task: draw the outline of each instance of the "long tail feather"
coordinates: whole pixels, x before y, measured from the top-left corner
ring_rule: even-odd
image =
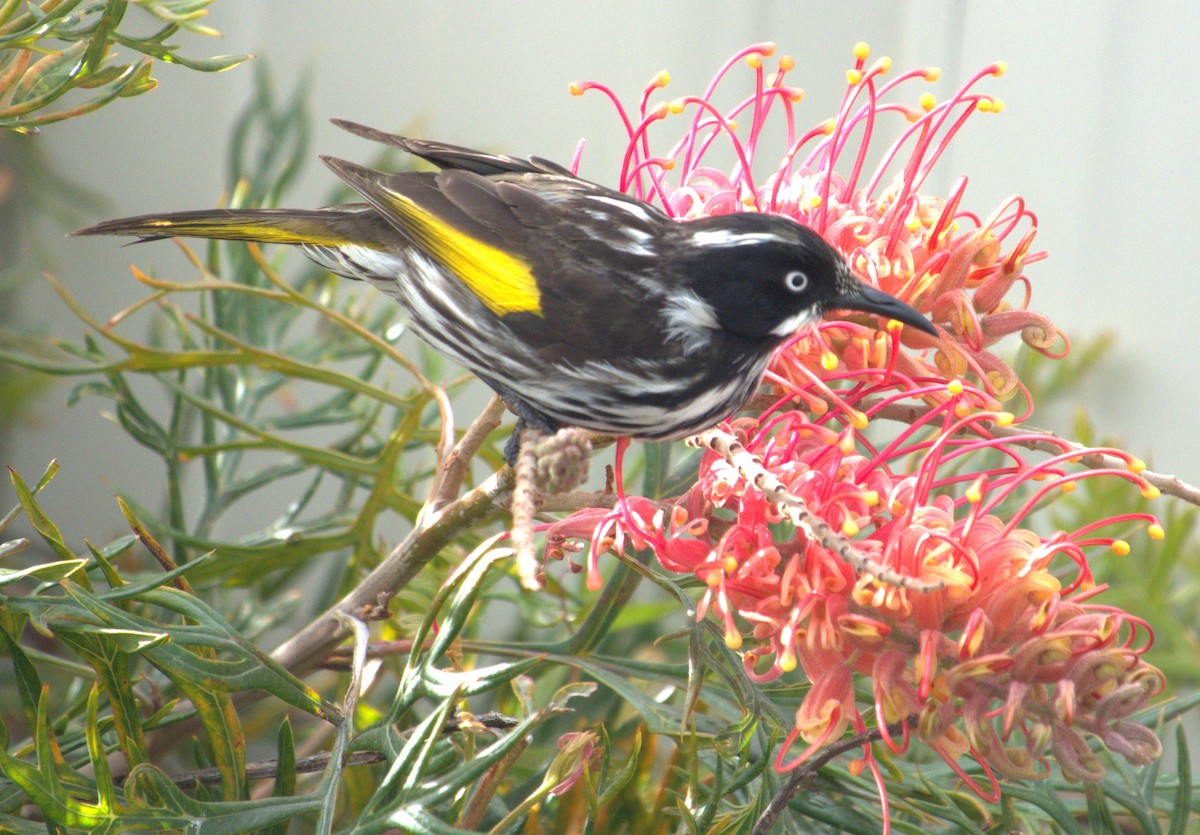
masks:
[[[120,235],[137,236],[142,242],[174,237],[209,238],[283,244],[306,244],[331,247],[358,242],[348,231],[352,221],[361,215],[359,211],[270,209],[250,210],[215,209],[144,215],[107,221],[69,233],[74,236],[93,235]]]

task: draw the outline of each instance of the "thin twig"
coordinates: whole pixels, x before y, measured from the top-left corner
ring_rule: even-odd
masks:
[[[572,513],[583,509],[600,508],[612,509],[615,505],[617,497],[614,491],[574,491],[557,494],[549,494],[541,492],[537,494],[536,506],[539,513]],[[667,510],[678,505],[682,500],[682,495],[663,499],[646,499],[650,504],[659,509]],[[511,506],[512,492],[502,492],[496,496],[496,506],[506,509]]]
[[[473,422],[456,445],[441,459],[435,481],[426,504],[429,515],[435,515],[456,498],[469,472],[472,459],[492,431],[501,424],[506,407],[498,395],[493,395],[481,413]]]
[[[537,557],[534,535],[534,520],[537,510],[537,442],[542,436],[538,430],[526,426],[521,432],[511,504],[512,524],[511,533],[516,559],[517,571],[522,587],[529,591],[537,591],[543,586],[539,578],[540,563]]]
[[[802,766],[793,771],[773,797],[760,815],[752,831],[752,835],[769,835],[775,823],[792,798],[808,784],[827,763],[847,752],[862,748],[882,739],[883,735],[881,728],[874,728],[828,746]],[[917,725],[918,716],[910,716],[906,720],[887,726],[889,735],[893,737],[902,733],[905,727],[912,728]]]
[[[509,776],[512,768],[531,743],[532,738],[528,734],[521,739],[497,761],[493,763],[476,783],[468,798],[457,826],[461,831],[475,831],[479,830],[494,797]]]
[[[882,583],[919,592],[931,592],[944,587],[944,581],[929,582],[905,575],[884,565],[862,553],[844,536],[836,531],[822,519],[810,511],[803,499],[790,493],[779,479],[765,467],[761,459],[749,451],[731,434],[719,429],[714,429],[688,440],[693,444],[714,450],[760,491],[767,500],[778,506],[794,525],[805,530],[822,546],[850,565],[858,575],[870,574]]]
[[[1128,462],[1120,457],[1104,453],[1087,452],[1090,448],[1079,443],[1065,439],[1051,431],[1023,424],[1006,426],[991,425],[988,430],[994,437],[1014,439],[1013,444],[1033,450],[1050,453],[1079,452],[1081,464],[1091,468],[1106,468],[1129,469]],[[1191,504],[1200,506],[1200,487],[1185,482],[1175,476],[1144,470],[1137,475],[1155,487],[1162,493],[1179,498]],[[929,407],[912,404],[888,404],[877,409],[873,415],[910,424],[917,421],[929,411]],[[1023,436],[1040,435],[1045,440]]]
[[[366,655],[368,659],[378,659],[403,655],[407,655],[412,652],[413,641],[408,639],[371,642],[366,645]],[[339,646],[321,660],[317,667],[323,669],[343,672],[351,670],[353,647]],[[425,649],[433,645],[433,636],[427,638],[423,645]]]

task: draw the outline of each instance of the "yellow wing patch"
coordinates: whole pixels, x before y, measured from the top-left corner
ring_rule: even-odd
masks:
[[[431,254],[468,286],[471,290],[491,311],[500,316],[517,312],[529,312],[542,317],[540,291],[528,263],[504,251],[472,237],[417,206],[411,199],[391,191],[383,191],[382,195],[405,222],[407,231]]]

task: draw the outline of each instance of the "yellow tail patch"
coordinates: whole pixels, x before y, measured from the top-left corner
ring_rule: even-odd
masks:
[[[417,206],[410,198],[386,190],[382,194],[405,222],[407,229],[423,247],[468,286],[484,305],[499,316],[517,312],[529,312],[542,317],[540,291],[528,263],[504,251],[472,237]]]

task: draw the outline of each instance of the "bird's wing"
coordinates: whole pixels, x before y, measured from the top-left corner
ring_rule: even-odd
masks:
[[[445,169],[436,173],[385,174],[344,161],[325,158],[326,163],[417,248],[454,274],[521,344],[532,348],[544,361],[579,365],[599,357],[656,359],[677,349],[665,343],[658,327],[646,327],[645,318],[657,317],[661,299],[654,289],[661,253],[657,244],[669,219],[641,202],[575,178],[528,172],[489,177],[469,170]]]
[[[442,179],[450,172],[461,178],[486,179],[466,171],[446,172],[438,174],[406,173],[389,175],[342,160],[323,158],[327,165],[358,192],[417,249],[457,276],[490,311],[499,317],[521,311],[541,316],[540,292],[530,264],[522,258],[520,241],[507,237],[513,235],[527,236],[527,231],[505,209],[487,212],[480,208],[478,199],[461,198],[461,204],[452,198]],[[469,191],[469,182],[459,190]]]
[[[557,163],[534,156],[523,159],[506,155],[492,154],[446,143],[410,138],[386,132],[347,120],[332,119],[333,124],[358,136],[403,150],[425,160],[442,169],[452,169],[468,171],[487,176],[505,173],[541,173],[569,177],[575,177],[570,171]]]

